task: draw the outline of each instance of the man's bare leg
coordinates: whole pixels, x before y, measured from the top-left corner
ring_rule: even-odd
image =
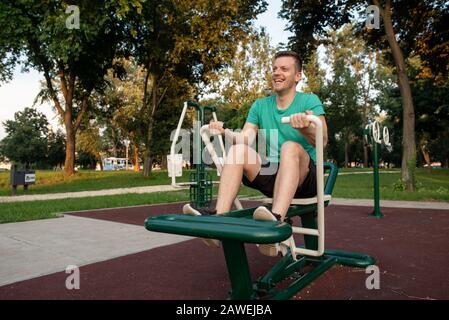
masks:
[[[243,173],[251,182],[257,175],[261,168],[261,162],[259,156],[256,151],[245,144],[237,144],[230,147],[226,158],[226,162],[224,166],[221,174],[216,207],[217,214],[225,213],[230,211],[234,200],[238,193],[242,179]]]
[[[299,184],[302,184],[309,171],[309,167],[308,166],[310,159],[309,155],[301,145],[295,142],[287,141],[281,147],[280,167],[276,178],[273,195],[273,201],[272,212],[279,214],[284,219]]]

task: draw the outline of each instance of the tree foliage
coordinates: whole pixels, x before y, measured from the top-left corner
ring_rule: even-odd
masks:
[[[0,142],[0,154],[17,164],[23,165],[27,167],[31,165],[45,160],[47,153],[47,143],[48,121],[44,114],[41,113],[32,108],[26,108],[22,111],[16,112],[14,116],[14,120],[8,120],[3,123],[7,136]]]
[[[271,76],[272,61],[276,49],[270,46],[270,39],[264,28],[260,32],[252,31],[248,42],[241,43],[234,57],[225,68],[210,75],[210,84],[208,89],[204,91],[204,95],[214,96],[214,99],[204,100],[205,104],[213,104],[218,106],[219,110],[218,114],[221,120],[225,121],[229,128],[239,129],[243,127],[245,121],[250,107],[255,100],[270,93],[271,84],[270,80]]]
[[[362,13],[359,25],[359,31],[368,39],[368,43],[378,48],[390,48],[391,60],[396,67],[398,84],[401,92],[403,116],[402,166],[402,177],[408,191],[415,191],[414,171],[416,157],[415,130],[415,113],[409,79],[407,74],[405,61],[412,53],[434,58],[435,64],[431,60],[425,61],[432,67],[444,65],[443,71],[447,69],[447,56],[449,52],[447,24],[448,3],[442,0],[424,1],[412,0],[376,0],[370,1],[354,0],[338,1],[328,0],[318,1],[306,0],[300,1],[284,0],[281,13],[282,17],[291,21],[288,29],[295,34],[290,40],[290,47],[300,52],[306,60],[319,43],[318,37],[324,35],[329,28],[336,29],[349,22],[355,12]],[[367,5],[376,5],[379,10],[381,21],[381,26],[378,30],[365,28],[366,12]],[[447,20],[441,20],[444,16]]]
[[[59,128],[55,133],[51,129],[48,134],[48,145],[47,158],[45,162],[49,167],[54,168],[62,168],[65,160],[65,141],[66,139],[64,134]]]
[[[75,2],[69,1],[60,1],[5,0],[0,2],[0,71],[2,79],[8,79],[15,64],[20,63],[26,68],[33,68],[44,74],[45,80],[45,88],[41,94],[41,98],[51,101],[64,123],[66,132],[66,156],[64,168],[66,176],[74,173],[75,148],[75,135],[89,106],[89,98],[93,90],[101,91],[104,87],[103,76],[112,65],[113,57],[126,54],[127,46],[123,44],[128,37],[129,31],[126,17],[131,12],[140,12],[142,5],[140,0],[115,0],[111,1],[89,0],[75,1],[79,10],[80,27],[68,28],[66,22],[69,16],[66,12],[67,7]]]
[[[76,146],[76,150],[79,155],[83,154],[85,158],[89,158],[89,165],[88,165],[90,169],[95,169],[97,163],[102,163],[102,156],[103,150],[102,141],[98,124],[94,119],[90,121],[85,121],[82,125],[80,129],[77,133]],[[85,161],[81,161],[85,167]]]
[[[108,147],[105,152],[109,153],[112,149],[112,156],[117,156],[117,146],[124,146],[124,139],[130,140],[130,151],[133,155],[134,170],[138,171],[140,167],[140,152],[145,141],[146,128],[146,117],[142,111],[143,88],[145,80],[145,72],[142,66],[137,65],[133,58],[116,61],[123,67],[123,74],[119,74],[113,70],[109,70],[106,79],[108,84],[106,89],[99,99],[103,112],[101,116],[101,123],[107,128],[104,133],[105,143]]]
[[[441,162],[444,167],[449,167],[449,161],[448,143],[449,133],[449,105],[446,98],[449,93],[449,82],[447,79],[445,83],[436,82],[433,77],[423,78],[424,71],[427,67],[417,56],[409,61],[409,71],[412,77],[411,86],[416,109],[416,114],[417,118],[416,125],[417,142],[419,151],[418,155],[419,163],[425,163],[429,165],[433,162]],[[401,133],[400,129],[403,121],[400,104],[400,94],[399,89],[395,86],[386,86],[380,97],[379,102],[383,109],[387,110],[388,114],[388,121],[391,125],[395,134],[392,141],[396,146],[400,146],[399,142],[401,137]]]
[[[201,80],[206,80],[208,73],[220,68],[232,59],[239,43],[246,38],[251,28],[251,20],[264,10],[267,2],[260,0],[166,0],[149,3],[143,7],[141,15],[132,20],[132,31],[135,36],[133,50],[133,55],[138,64],[142,65],[146,72],[143,90],[142,112],[147,113],[148,119],[144,158],[144,176],[148,176],[151,171],[153,158],[151,148],[155,126],[154,119],[157,110],[169,93],[170,80],[175,79],[186,81],[192,85],[196,84]]]

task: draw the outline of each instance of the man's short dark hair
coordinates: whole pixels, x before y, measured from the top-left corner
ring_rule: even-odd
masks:
[[[282,57],[290,57],[294,58],[297,71],[301,72],[302,68],[302,61],[298,53],[297,53],[293,51],[280,51],[276,53],[274,58],[276,59]]]

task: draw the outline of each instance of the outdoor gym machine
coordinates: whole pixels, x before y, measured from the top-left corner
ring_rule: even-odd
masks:
[[[380,195],[379,172],[379,154],[382,141],[389,151],[391,151],[391,145],[389,139],[389,132],[387,127],[385,125],[381,133],[379,122],[375,121],[372,123],[367,125],[364,130],[364,135],[366,144],[369,145],[372,151],[373,163],[374,194],[374,211],[369,215],[377,218],[382,218],[384,216],[380,209]]]
[[[257,299],[263,297],[274,299],[289,299],[300,290],[307,286],[335,264],[339,264],[354,267],[365,268],[375,263],[375,259],[366,254],[336,250],[325,249],[324,207],[328,205],[337,177],[338,169],[333,163],[323,163],[323,144],[322,123],[318,117],[309,115],[308,119],[316,124],[317,158],[317,197],[293,200],[286,215],[287,219],[298,215],[301,220],[301,227],[295,227],[286,222],[272,221],[257,221],[252,219],[255,208],[238,209],[221,215],[203,216],[195,216],[183,214],[166,214],[148,218],[145,222],[146,230],[160,232],[221,240],[229,277],[231,284],[230,299]],[[264,275],[259,278],[253,284],[245,248],[245,243],[261,244],[280,243],[283,248],[283,257]],[[201,128],[201,136],[218,169],[222,169],[210,139],[211,134],[207,124]],[[304,246],[296,246],[293,234],[303,235]],[[324,169],[329,170],[329,176],[324,184]],[[289,123],[289,118],[282,119],[282,123]],[[291,282],[285,287],[285,281]],[[266,205],[270,210],[272,205]]]
[[[204,146],[200,133],[201,129],[205,124],[205,111],[211,111],[214,121],[218,121],[215,106],[201,106],[198,102],[188,101],[184,103],[180,118],[173,139],[170,151],[170,155],[167,156],[168,173],[172,180],[171,186],[178,188],[189,185],[189,195],[191,205],[196,208],[205,208],[209,207],[212,197],[212,191],[213,183],[210,174],[205,169],[205,164],[202,157]],[[189,107],[196,111],[196,127],[194,131],[194,152],[195,150],[194,161],[196,166],[195,171],[190,173],[189,179],[189,183],[176,183],[176,177],[182,176],[183,154],[175,154],[175,149],[181,130],[182,125],[187,111]],[[224,142],[220,135],[218,138],[223,157],[219,159],[219,163],[223,164],[225,152]],[[241,208],[240,202],[236,202],[236,207]],[[217,169],[218,174],[221,172]]]

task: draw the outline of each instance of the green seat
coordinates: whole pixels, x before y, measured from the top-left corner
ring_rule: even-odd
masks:
[[[147,230],[159,232],[177,234],[197,237],[218,239],[224,241],[228,240],[249,243],[276,243],[288,239],[292,233],[291,225],[284,223],[265,221],[257,221],[250,219],[246,219],[222,216],[197,216],[174,214],[166,214],[155,217],[148,218],[145,222],[145,226]]]

